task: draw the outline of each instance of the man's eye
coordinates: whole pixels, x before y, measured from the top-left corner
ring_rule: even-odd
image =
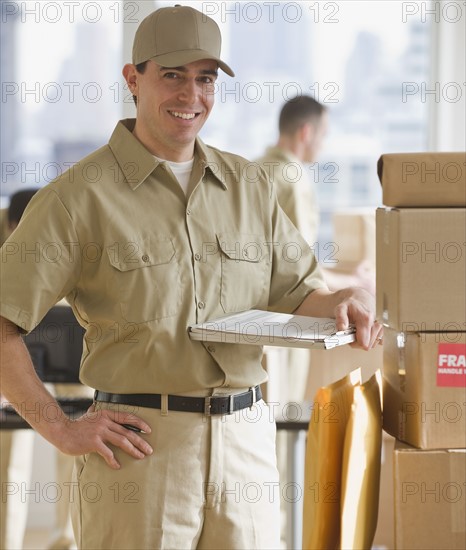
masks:
[[[215,80],[213,77],[209,76],[203,76],[199,78],[199,81],[205,84],[212,84],[216,81]]]
[[[163,74],[164,78],[173,79],[177,78],[178,76],[178,74],[173,72],[167,72]]]

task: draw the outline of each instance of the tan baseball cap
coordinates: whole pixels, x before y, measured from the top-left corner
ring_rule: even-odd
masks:
[[[212,59],[218,62],[219,67],[230,76],[234,76],[232,69],[220,59],[221,45],[221,36],[219,27],[213,19],[190,7],[177,5],[173,7],[159,8],[143,20],[136,31],[133,47],[133,64],[137,65],[150,59],[163,67],[175,67],[203,59]]]

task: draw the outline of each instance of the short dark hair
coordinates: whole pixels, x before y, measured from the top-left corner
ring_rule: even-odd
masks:
[[[326,110],[325,106],[309,96],[303,95],[292,99],[286,102],[280,113],[279,120],[279,128],[280,134],[294,134],[297,130],[310,121],[315,122],[323,115]]]
[[[141,74],[144,74],[147,65],[147,61],[145,61],[136,65],[135,64],[136,71]],[[135,105],[137,106],[137,97],[133,95],[133,100]]]
[[[8,221],[10,225],[14,224],[18,224],[28,204],[32,198],[38,190],[38,188],[29,188],[17,192],[13,194],[10,198],[10,203],[8,209]]]

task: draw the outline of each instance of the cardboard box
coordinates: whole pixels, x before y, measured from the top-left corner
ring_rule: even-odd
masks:
[[[397,442],[394,453],[394,473],[395,481],[394,488],[395,510],[395,548],[404,550],[417,549],[427,550],[432,549],[464,550],[466,546],[466,449],[458,450],[445,450],[421,451]]]
[[[378,162],[378,173],[383,189],[383,204],[388,206],[405,207],[443,207],[466,206],[466,152],[441,153],[403,153],[382,155]]]
[[[375,216],[373,208],[369,209],[361,209],[338,211],[334,213],[332,217],[333,223],[333,235],[334,241],[338,248],[334,256],[339,262],[357,264],[365,260],[369,260],[375,267]]]
[[[397,330],[407,332],[434,331],[466,331],[466,209],[388,209],[378,208],[376,214],[377,252],[376,265],[376,300],[377,318],[385,325]]]
[[[423,449],[448,448],[466,448],[466,333],[424,333],[400,334],[392,330],[384,329],[383,399],[383,428],[393,436],[414,446]]]
[[[374,538],[372,548],[381,549],[394,549],[394,492],[393,459],[395,439],[384,432],[382,434],[381,470],[377,527]]]

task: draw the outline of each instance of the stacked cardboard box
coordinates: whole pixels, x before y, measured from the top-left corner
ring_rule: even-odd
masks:
[[[355,266],[365,261],[375,268],[375,218],[373,209],[369,208],[353,208],[335,211],[332,216],[334,240],[337,248],[334,256],[338,259],[338,263],[341,263]]]
[[[402,333],[386,328],[384,332],[384,429],[397,438],[422,449],[447,448],[466,448],[466,367],[465,362],[466,332],[438,333],[432,332]]]
[[[395,548],[407,550],[414,549],[446,549],[450,550],[466,548],[466,449],[444,449],[422,450],[397,442],[394,450],[395,506]]]
[[[395,548],[466,548],[465,500],[466,448],[466,153],[420,153],[383,155],[379,162],[378,169],[383,189],[384,208],[378,209],[376,215],[377,318],[384,324],[384,369],[383,424],[386,431],[400,440],[394,448]]]

